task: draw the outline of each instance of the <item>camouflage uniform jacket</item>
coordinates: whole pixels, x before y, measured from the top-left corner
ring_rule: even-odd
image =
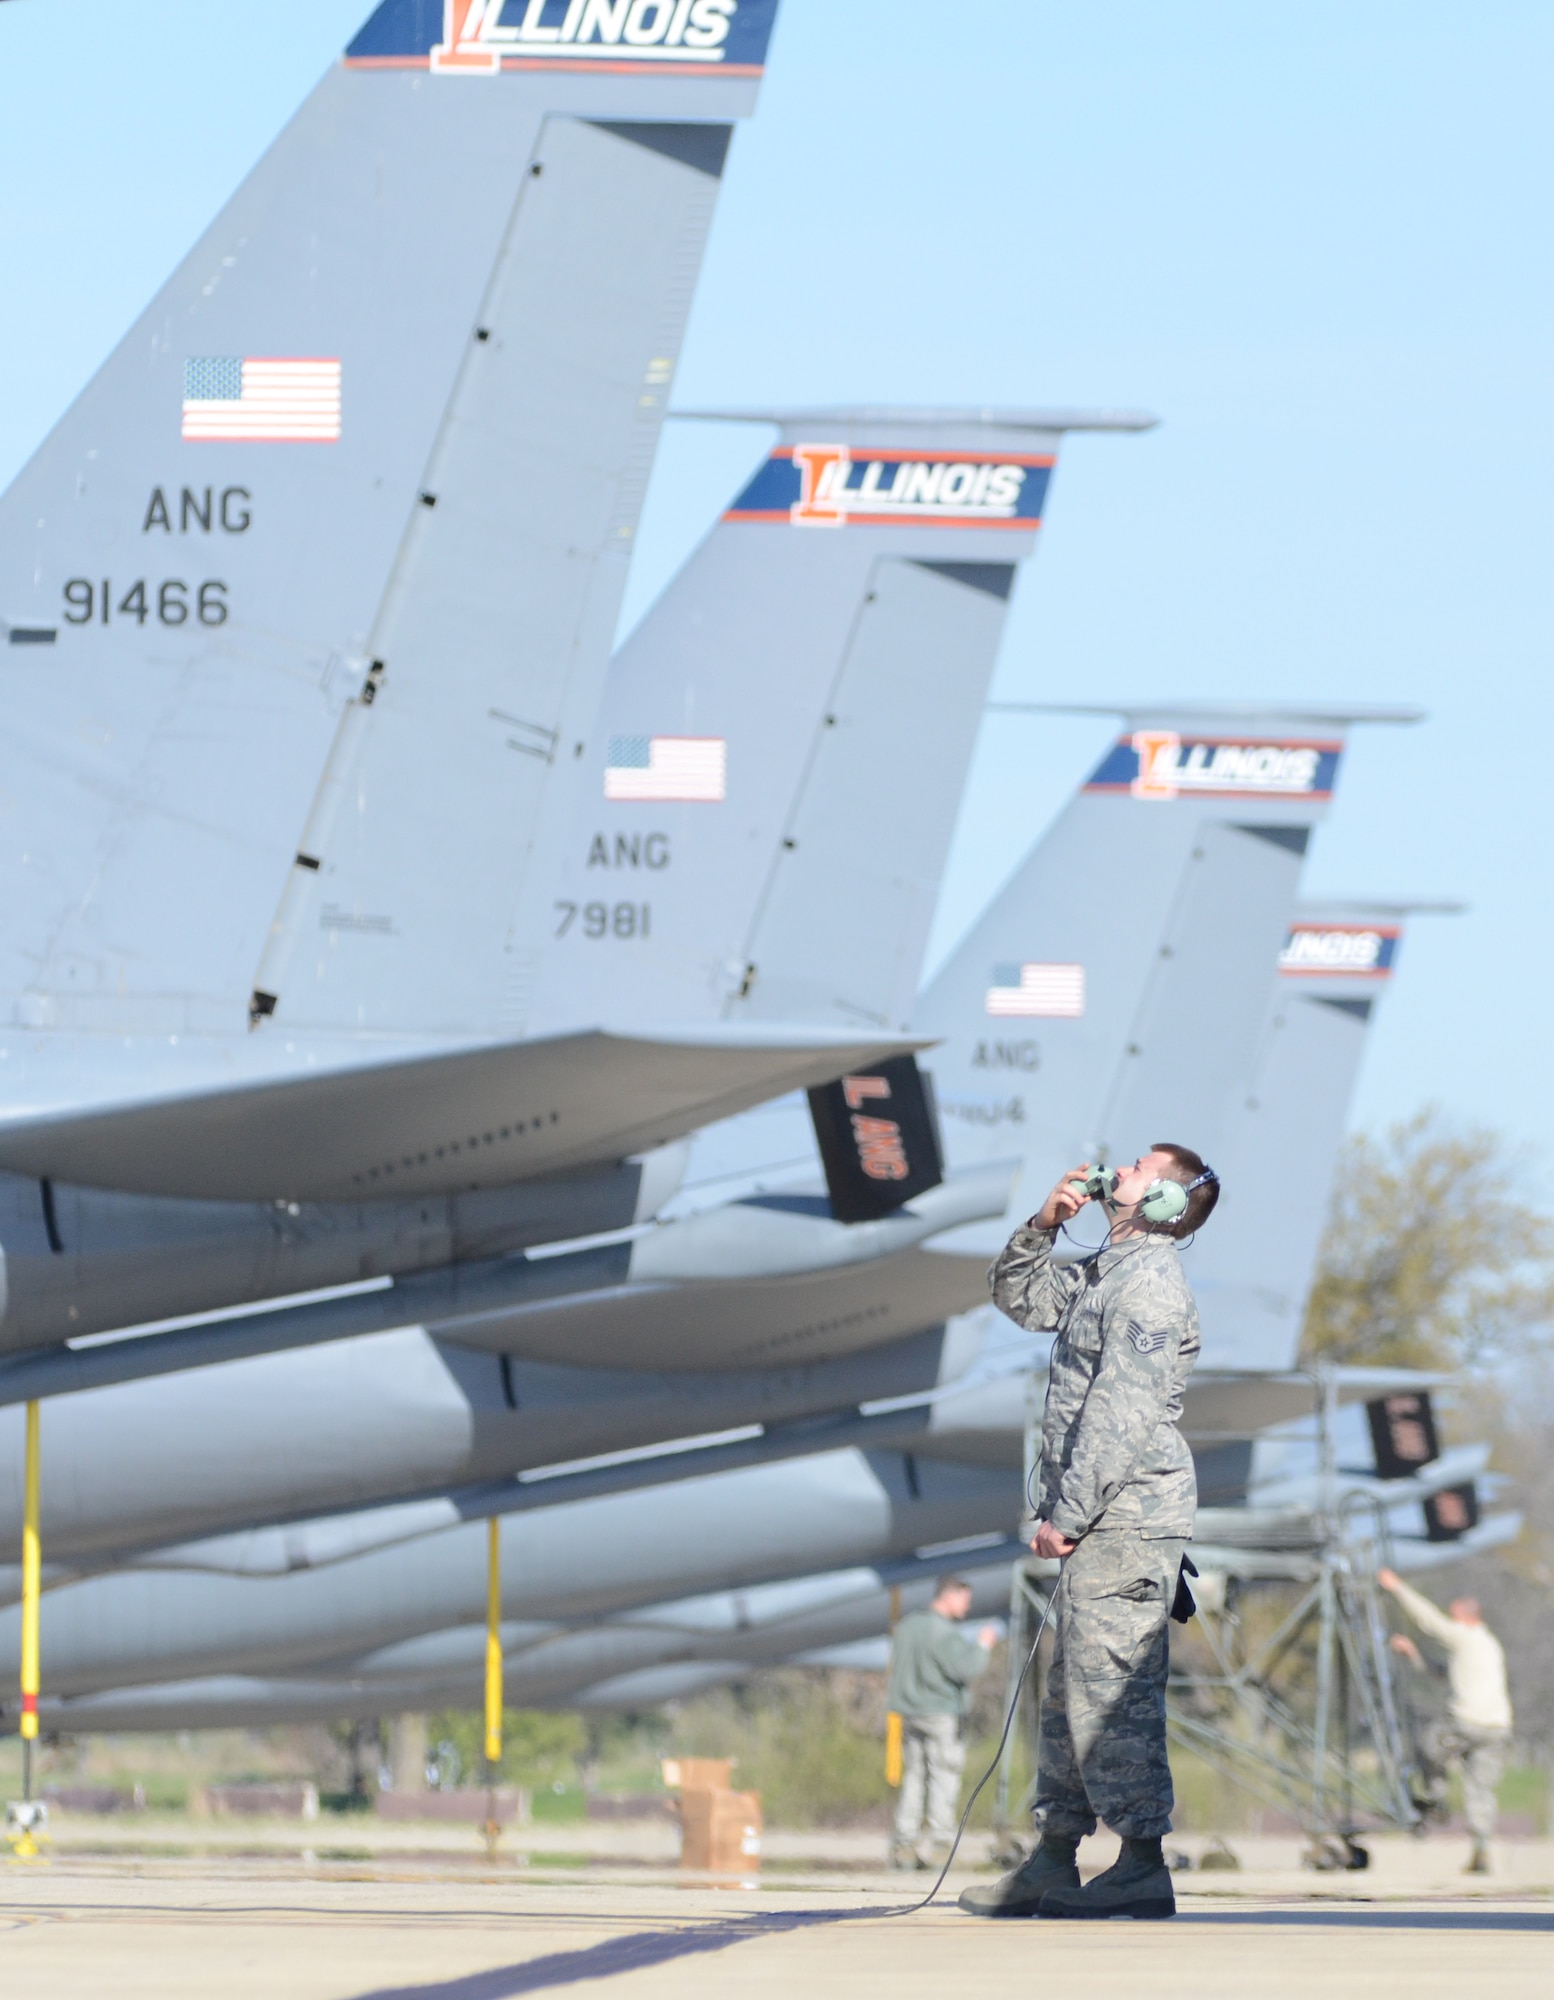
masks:
[[[1131,1237],[1076,1264],[1059,1267],[1051,1260],[1056,1232],[1023,1227],[1017,1230],[989,1273],[994,1302],[1010,1318],[1029,1329],[1055,1329],[1043,1428],[1037,1515],[1074,1540],[1101,1526],[1159,1538],[1192,1535],[1197,1485],[1191,1453],[1178,1427],[1185,1383],[1200,1349],[1197,1313],[1173,1240],[1160,1234]]]

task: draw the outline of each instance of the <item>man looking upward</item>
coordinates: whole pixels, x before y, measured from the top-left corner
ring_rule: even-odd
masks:
[[[1114,1175],[1093,1179],[1089,1164],[1067,1173],[1028,1223],[1016,1231],[989,1274],[995,1303],[1012,1319],[1030,1329],[1055,1330],[1044,1419],[1033,1551],[1064,1563],[1057,1589],[1055,1646],[1041,1712],[1036,1818],[1040,1843],[1022,1865],[989,1889],[965,1891],[960,1907],[989,1917],[1169,1917],[1175,1914],[1174,1890],[1161,1850],[1174,1802],[1166,1745],[1167,1627],[1195,1514],[1196,1486],[1191,1453],[1178,1427],[1184,1386],[1199,1349],[1198,1319],[1176,1244],[1206,1222],[1218,1199],[1218,1180],[1195,1151],[1163,1142]],[[1052,1261],[1058,1231],[1091,1197],[1104,1202],[1112,1221],[1103,1247],[1063,1268]],[[1100,1820],[1122,1837],[1122,1853],[1113,1866],[1081,1888],[1076,1847]]]

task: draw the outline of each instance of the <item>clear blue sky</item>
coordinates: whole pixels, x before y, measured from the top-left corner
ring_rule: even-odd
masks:
[[[1015,603],[997,691],[1015,699],[1337,699],[1421,704],[1427,725],[1363,734],[1308,869],[1311,890],[1462,897],[1471,915],[1416,923],[1375,1038],[1356,1116],[1370,1124],[1437,1097],[1456,1113],[1541,1141],[1554,1069],[1542,997],[1554,983],[1547,890],[1554,844],[1550,557],[1554,536],[1554,270],[1548,253],[1554,10],[1534,4],[1112,4],[1061,6],[1037,0],[783,0],[761,107],[736,142],[677,388],[684,405],[852,400],[1145,406],[1164,420],[1152,436],[1076,439],[1060,465],[1040,554]],[[9,479],[357,25],[368,0],[5,0],[0,23],[0,484]],[[986,729],[944,893],[934,949],[945,950],[1079,780],[1109,734],[1107,723],[995,719]],[[762,435],[685,426],[669,434],[651,492],[627,614],[639,614],[759,453]]]

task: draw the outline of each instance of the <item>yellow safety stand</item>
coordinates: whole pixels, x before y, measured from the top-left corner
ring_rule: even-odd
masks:
[[[887,1785],[899,1789],[903,1773],[903,1734],[902,1717],[898,1712],[887,1712],[884,1774]],[[900,1616],[901,1594],[899,1586],[893,1586],[890,1595],[889,1630],[892,1638]]]
[[[893,1710],[886,1717],[885,1763],[884,1770],[885,1780],[888,1786],[898,1788],[902,1782],[903,1768],[903,1733],[902,1716]]]
[[[40,1853],[36,1835],[46,1824],[46,1807],[32,1798],[34,1744],[38,1736],[39,1658],[39,1622],[41,1583],[40,1525],[40,1403],[35,1399],[26,1404],[20,1684],[21,1708],[19,1728],[23,1752],[23,1801],[7,1809],[7,1833],[15,1860],[36,1860]]]
[[[496,1797],[497,1777],[502,1755],[503,1697],[503,1661],[500,1630],[501,1618],[500,1517],[492,1516],[488,1522],[488,1577],[484,1699],[485,1755],[488,1785],[488,1812],[484,1832],[488,1853],[495,1854],[500,1834]]]

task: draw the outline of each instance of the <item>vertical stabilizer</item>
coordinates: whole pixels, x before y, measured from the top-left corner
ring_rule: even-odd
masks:
[[[373,1025],[390,986],[409,1026],[459,1025],[459,1007],[404,984],[406,959],[435,960],[472,916],[465,892],[488,859],[512,878],[579,685],[592,702],[732,119],[749,109],[776,0],[725,0],[685,8],[567,5],[561,0],[385,0],[0,501],[0,656],[9,677],[3,854],[10,886],[0,1005],[15,1024],[134,1034],[245,1031],[252,995],[322,1024]],[[413,848],[414,878],[383,874]],[[291,972],[314,993],[293,1006]]]
[[[1028,1214],[1064,1168],[1079,1161],[1130,1158],[1156,1140],[1176,1140],[1214,1157],[1235,1090],[1253,1070],[1269,975],[1285,935],[1309,834],[1333,795],[1348,723],[1380,714],[1170,710],[1164,707],[1130,716],[1124,733],[925,992],[914,1025],[946,1042],[930,1056],[951,1164],[1023,1152],[1026,1166],[1010,1215]],[[980,1232],[976,1248],[992,1247],[997,1228]],[[974,1247],[963,1230],[955,1247]]]
[[[1033,550],[1061,434],[1073,428],[1142,428],[1149,419],[1061,412],[822,410],[774,414],[780,441],[623,647],[612,667],[600,724],[580,766],[580,797],[552,913],[544,985],[546,1018],[555,1024],[664,1018],[902,1025],[911,1009],[929,920],[1018,564]]]
[[[1213,1157],[1225,1187],[1224,1199],[1192,1252],[1192,1279],[1203,1325],[1205,1366],[1239,1369],[1287,1369],[1295,1365],[1304,1310],[1317,1260],[1346,1121],[1375,1004],[1394,976],[1406,916],[1415,912],[1447,913],[1452,905],[1338,903],[1300,905],[1287,929],[1252,1068],[1230,1107]]]

